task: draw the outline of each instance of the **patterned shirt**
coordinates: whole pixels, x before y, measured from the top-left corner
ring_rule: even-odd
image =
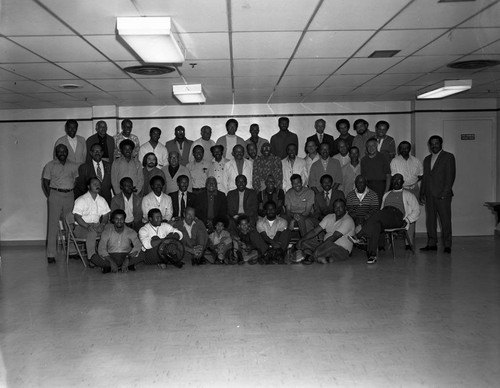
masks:
[[[267,157],[261,155],[254,161],[253,166],[253,176],[252,187],[257,191],[263,190],[265,187],[265,180],[268,175],[273,175],[276,183],[276,187],[281,188],[282,186],[282,165],[281,160],[276,156],[271,154]]]

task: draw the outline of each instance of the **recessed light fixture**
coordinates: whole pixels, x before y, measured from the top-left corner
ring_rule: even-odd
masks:
[[[132,66],[122,69],[128,72],[136,74],[153,76],[167,74],[175,71],[175,67],[156,65],[140,65],[136,66]]]
[[[443,85],[437,88],[423,93],[418,95],[416,99],[437,99],[442,98],[465,91],[471,89],[472,84],[472,80],[446,80]]]
[[[83,86],[82,85],[74,84],[63,84],[59,85],[60,88],[70,90],[83,88]]]
[[[368,58],[387,58],[395,56],[395,55],[401,51],[402,50],[377,50],[368,56]]]
[[[203,92],[201,84],[190,84],[186,85],[173,85],[172,88],[174,96],[182,103],[202,103],[206,102],[206,98]]]

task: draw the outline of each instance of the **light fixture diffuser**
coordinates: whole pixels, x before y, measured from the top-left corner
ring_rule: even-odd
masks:
[[[448,80],[444,82],[444,86],[438,88],[424,93],[417,96],[417,99],[437,99],[442,98],[465,91],[471,89],[472,84],[472,80]]]
[[[184,53],[172,33],[171,28],[171,17],[117,17],[117,30],[118,34],[143,61],[147,63],[181,63],[185,61]]]
[[[188,104],[191,103],[202,103],[206,102],[206,98],[203,92],[201,84],[191,84],[187,85],[173,85],[173,93],[176,98],[182,103]]]

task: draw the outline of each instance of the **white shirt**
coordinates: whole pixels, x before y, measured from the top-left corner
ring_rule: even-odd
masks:
[[[231,160],[225,165],[224,172],[224,184],[225,188],[228,192],[232,190],[236,189],[235,179],[239,174],[237,166],[235,160]],[[243,158],[243,163],[242,174],[246,176],[247,180],[247,187],[251,187],[252,183],[252,170],[253,172],[252,163],[248,160]]]
[[[83,195],[77,198],[74,204],[73,213],[80,215],[85,222],[90,224],[99,223],[100,217],[107,214],[111,211],[106,201],[102,196],[98,195],[96,196],[95,201],[89,191]]]
[[[157,236],[161,239],[165,238],[165,237],[171,233],[175,233],[179,235],[179,241],[183,238],[182,232],[167,223],[163,222],[159,227],[155,227],[148,223],[142,227],[139,231],[139,238],[142,244],[142,250],[150,249],[152,248],[151,241],[152,237]]]
[[[235,159],[234,158],[234,156],[232,154],[233,147],[236,146],[237,142],[237,136],[235,135],[228,135],[227,133],[226,138],[226,144],[227,148],[226,157],[231,160]],[[245,150],[244,150],[245,152],[247,151]]]
[[[201,145],[204,149],[204,153],[203,160],[210,162],[213,160],[213,156],[210,150],[211,147],[215,145],[215,142],[212,140],[204,140],[204,139],[200,137],[200,138],[194,141],[193,140],[189,154],[189,162],[191,162],[195,160],[193,154],[193,150],[196,145]]]
[[[139,162],[142,164],[144,156],[148,153],[153,152],[156,156],[158,161],[158,165],[157,167],[161,169],[163,167],[168,166],[168,150],[164,145],[159,142],[154,149],[149,141],[141,145],[139,152]]]
[[[333,157],[336,159],[340,162],[341,167],[342,167],[347,164],[350,163],[350,159],[349,154],[347,154],[344,156],[343,157],[340,153],[338,154],[337,154]]]
[[[170,196],[164,193],[162,193],[160,197],[157,197],[154,192],[150,192],[150,193],[143,197],[142,202],[143,222],[148,222],[148,214],[149,210],[156,208],[160,209],[163,219],[168,221],[172,218],[173,212],[172,201]]]
[[[306,181],[307,183],[308,175],[306,161],[300,157],[296,157],[292,167],[291,160],[287,156],[287,158],[282,159],[282,167],[283,179],[282,184],[285,194],[292,186],[290,179],[293,174],[300,174],[304,186]]]
[[[355,193],[358,198],[360,201],[361,202],[362,202],[367,193],[369,189],[367,188],[365,188],[365,191],[361,193],[358,192],[356,188],[355,191]]]
[[[130,223],[134,221],[133,208],[133,195],[130,196],[130,199],[126,199],[128,198],[122,193],[124,200],[124,210],[126,214],[126,218],[125,221],[126,223]]]
[[[75,151],[76,153],[77,141],[77,137],[72,138],[69,136],[67,136],[67,138],[68,142],[71,147],[74,153]]]
[[[431,158],[431,170],[432,170],[437,159],[439,155],[442,151],[441,149],[437,154],[432,153]]]
[[[391,175],[394,175],[398,173],[402,175],[404,180],[404,187],[406,188],[414,186],[418,181],[418,176],[423,176],[423,167],[421,162],[415,157],[411,155],[409,156],[408,161],[400,155],[397,155],[391,162],[390,166],[391,168]]]

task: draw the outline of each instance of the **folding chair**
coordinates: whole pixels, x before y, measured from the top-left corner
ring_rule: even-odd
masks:
[[[403,234],[404,240],[410,247],[411,252],[414,253],[414,248],[412,242],[412,241],[409,235],[408,230],[406,227],[403,227],[399,228],[385,229],[384,232],[388,238],[391,250],[392,250],[393,260],[395,260],[395,252],[394,243],[395,237],[399,234]]]
[[[74,247],[84,266],[87,267],[86,261],[84,259],[84,254],[89,260],[86,250],[86,238],[77,238],[74,234],[75,220],[72,212],[66,214],[65,218],[66,240],[66,248],[65,246],[66,254],[66,262],[69,263],[70,248],[70,244],[73,244]]]

